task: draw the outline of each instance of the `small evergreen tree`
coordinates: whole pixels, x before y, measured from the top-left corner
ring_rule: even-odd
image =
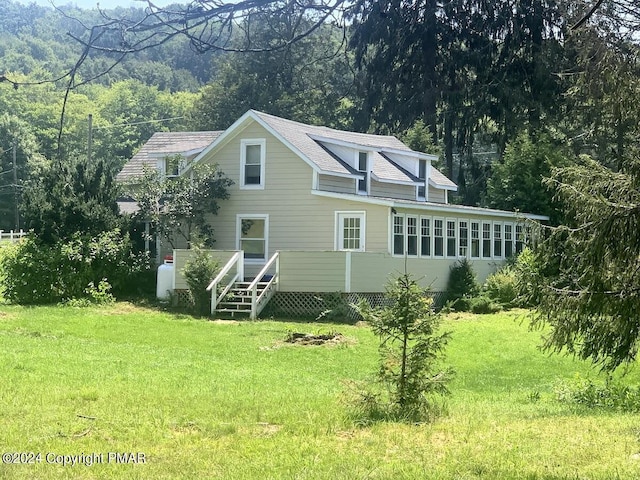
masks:
[[[194,302],[194,310],[197,315],[207,315],[209,311],[210,293],[206,291],[207,286],[216,276],[218,269],[218,264],[203,248],[201,244],[197,243],[192,247],[193,255],[185,264],[182,271]]]
[[[387,285],[386,296],[391,305],[381,308],[373,308],[364,300],[357,307],[358,311],[370,325],[374,333],[379,337],[380,366],[374,388],[384,386],[384,393],[367,393],[361,397],[369,402],[376,397],[376,410],[384,412],[384,416],[388,418],[410,420],[420,420],[427,419],[433,415],[435,404],[431,401],[434,395],[448,394],[447,384],[452,375],[452,370],[440,368],[439,363],[450,336],[448,333],[437,334],[442,316],[432,311],[432,300],[428,298],[410,275],[403,274]]]
[[[480,286],[477,281],[471,264],[467,259],[463,259],[453,264],[450,270],[450,275],[447,284],[446,301],[454,306],[458,310],[468,310],[469,307],[465,301],[476,296],[480,293]]]

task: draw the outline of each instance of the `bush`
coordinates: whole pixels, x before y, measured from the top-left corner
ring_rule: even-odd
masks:
[[[185,264],[182,271],[191,294],[194,304],[194,310],[197,315],[206,315],[209,313],[210,299],[211,294],[205,290],[215,277],[218,271],[218,263],[212,259],[208,252],[203,249],[201,245],[195,244],[192,250],[194,254]]]
[[[583,379],[577,377],[571,382],[563,382],[555,387],[555,392],[557,400],[564,403],[574,404],[584,406],[590,408],[603,408],[616,410],[626,412],[640,412],[640,387],[633,387],[625,385],[620,382],[609,379],[602,385],[598,385],[589,379]]]
[[[516,281],[517,301],[518,306],[525,307],[533,307],[538,305],[542,295],[544,294],[536,285],[540,284],[537,280],[541,273],[541,268],[539,263],[533,250],[527,247],[518,255],[513,266]]]
[[[501,310],[501,307],[495,303],[489,298],[485,296],[480,296],[469,299],[469,308],[473,314],[487,314],[494,313]]]
[[[147,255],[134,255],[131,251],[130,243],[127,235],[122,236],[119,230],[114,230],[95,237],[88,237],[77,234],[67,241],[61,241],[51,245],[43,244],[33,235],[23,240],[0,256],[0,269],[4,298],[14,303],[25,304],[40,304],[66,302],[72,299],[86,298],[101,299],[112,294],[129,293],[138,276],[151,269]]]
[[[483,291],[489,299],[505,307],[509,308],[517,305],[518,292],[517,279],[514,268],[510,266],[506,266],[488,277],[483,287]]]
[[[476,279],[471,263],[466,259],[462,259],[451,266],[449,278],[447,284],[446,300],[456,311],[468,311],[470,306],[467,300],[480,294],[480,287]]]

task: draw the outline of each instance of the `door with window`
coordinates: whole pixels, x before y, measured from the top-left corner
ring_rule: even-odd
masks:
[[[268,215],[237,215],[237,248],[244,251],[244,258],[247,263],[263,263],[267,261],[268,243]]]
[[[345,251],[365,251],[365,212],[336,212],[336,250]]]

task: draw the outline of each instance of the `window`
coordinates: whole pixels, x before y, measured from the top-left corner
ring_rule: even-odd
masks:
[[[237,215],[237,241],[238,249],[244,250],[244,259],[250,263],[258,263],[266,261],[267,257],[268,215],[253,215],[249,216]]]
[[[427,160],[419,160],[419,168],[418,177],[421,181],[421,185],[418,186],[418,200],[425,200],[426,196],[426,186],[427,164]]]
[[[367,152],[359,152],[358,157],[358,171],[364,174],[364,178],[358,180],[358,193],[367,193],[368,191],[367,184],[368,186],[368,157]]]
[[[447,250],[447,257],[456,257],[456,220],[447,220],[446,223]]]
[[[514,251],[513,246],[513,224],[504,224],[504,255],[506,259],[512,256]]]
[[[491,258],[491,224],[482,222],[482,258]]]
[[[337,218],[337,223],[336,227],[337,235],[337,250],[348,251],[365,251],[365,212],[336,212]]]
[[[399,215],[393,215],[393,255],[404,255],[404,217]]]
[[[168,156],[164,158],[164,172],[166,177],[175,177],[179,176],[180,164],[180,155],[175,155],[173,156]]]
[[[444,219],[434,219],[434,257],[444,257]]]
[[[460,220],[458,224],[459,228],[459,257],[467,257],[468,251],[468,244],[469,240],[468,235],[469,231],[468,226],[468,222],[465,220]]]
[[[521,253],[524,247],[525,242],[524,233],[524,229],[522,224],[516,224],[515,229],[515,253],[517,254]]]
[[[247,189],[264,189],[265,164],[265,155],[266,141],[263,139],[255,140],[241,140],[241,177],[240,188]]]
[[[431,256],[431,218],[421,217],[420,245],[420,256]]]
[[[407,255],[414,256],[418,256],[418,228],[417,224],[418,220],[416,216],[406,216],[407,224]]]
[[[471,222],[471,258],[480,258],[480,226],[479,222]]]
[[[502,256],[502,224],[498,223],[494,223],[493,228],[493,253],[494,257],[501,258]]]

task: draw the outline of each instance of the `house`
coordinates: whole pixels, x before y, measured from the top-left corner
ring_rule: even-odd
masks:
[[[124,168],[117,179],[124,180],[142,172],[142,164],[151,164],[168,174],[186,174],[195,162],[214,162],[235,182],[215,219],[216,253],[224,269],[212,284],[212,309],[218,308],[228,292],[234,289],[236,301],[250,307],[253,317],[273,292],[295,294],[296,298],[311,297],[323,292],[335,292],[380,295],[391,274],[409,271],[426,288],[434,292],[444,291],[451,265],[461,258],[469,258],[481,282],[508,257],[522,249],[529,231],[527,220],[547,220],[544,216],[448,204],[448,195],[458,187],[431,164],[437,157],[412,150],[395,137],[356,133],[303,124],[251,110],[222,132],[156,134]],[[174,251],[174,290],[186,289],[180,270],[189,251]],[[170,170],[165,157],[180,153],[188,160],[181,172]]]

